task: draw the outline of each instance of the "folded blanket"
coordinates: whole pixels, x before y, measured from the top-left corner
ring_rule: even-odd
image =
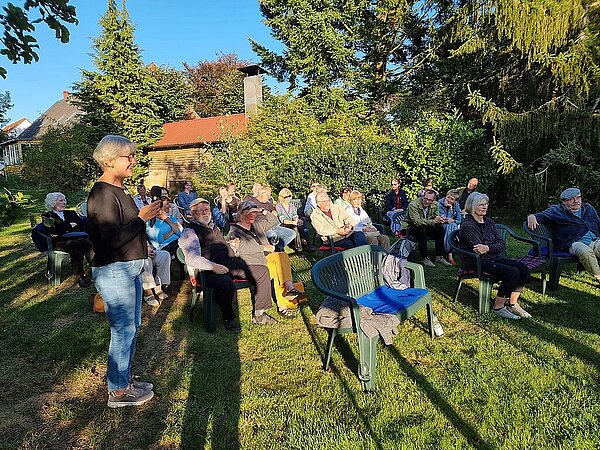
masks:
[[[359,305],[360,315],[360,327],[367,337],[371,338],[379,334],[386,345],[392,345],[393,336],[398,334],[397,326],[401,323],[394,314],[374,314],[372,309]],[[327,297],[319,309],[316,315],[316,320],[318,325],[324,328],[352,328],[352,321],[350,308],[347,303],[338,299]]]

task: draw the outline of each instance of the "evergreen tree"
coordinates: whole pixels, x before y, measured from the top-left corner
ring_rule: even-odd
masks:
[[[157,141],[162,133],[162,122],[159,115],[160,109],[156,101],[156,87],[148,69],[142,62],[139,49],[134,40],[134,30],[124,2],[120,11],[116,6],[114,0],[109,0],[107,12],[100,20],[102,31],[99,37],[94,40],[93,49],[93,60],[98,71],[82,70],[82,80],[75,84],[76,100],[85,113],[82,120],[98,132],[96,139],[107,133],[117,133],[129,138],[141,148],[145,148]]]
[[[151,63],[148,67],[151,80],[154,85],[152,91],[154,100],[158,107],[158,114],[162,122],[171,122],[184,120],[192,108],[193,98],[193,88],[187,76],[182,72],[167,66],[157,66]]]

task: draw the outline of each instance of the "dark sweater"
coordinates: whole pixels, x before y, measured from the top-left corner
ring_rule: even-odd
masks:
[[[473,253],[473,247],[478,244],[488,245],[489,249],[487,253],[480,255],[482,260],[493,260],[504,256],[505,252],[505,243],[498,233],[495,222],[488,217],[484,217],[484,223],[477,222],[470,214],[467,214],[459,230],[459,236],[461,247]],[[461,263],[462,270],[473,270],[476,266],[476,259],[462,254]]]
[[[396,209],[396,200],[400,200],[400,208],[406,210],[408,206],[409,202],[408,202],[406,193],[403,189],[399,189],[398,196],[396,194],[394,190],[390,190],[386,195],[385,200],[385,212],[390,211]]]
[[[90,192],[88,199],[88,231],[93,244],[95,254],[91,265],[97,267],[120,261],[129,261],[148,258],[147,247],[146,224],[138,215],[139,211],[132,197],[123,189],[104,182],[96,182]]]
[[[64,218],[64,222],[57,213],[53,211],[49,211],[43,214],[42,217],[53,219],[53,224],[49,228],[48,226],[50,234],[59,237],[68,232],[86,232],[86,227],[83,221],[75,211],[71,210],[63,210]],[[75,223],[75,228],[70,224]]]

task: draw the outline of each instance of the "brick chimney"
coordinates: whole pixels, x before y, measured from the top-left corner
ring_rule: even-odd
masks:
[[[67,101],[69,99],[70,95],[69,91],[63,90],[63,100]]]
[[[257,65],[246,66],[238,69],[238,70],[246,75],[244,79],[244,95],[245,115],[248,117],[256,114],[262,102],[262,78],[261,74],[266,72],[265,70]]]

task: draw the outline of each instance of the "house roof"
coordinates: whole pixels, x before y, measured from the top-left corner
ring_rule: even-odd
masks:
[[[51,127],[61,125],[67,125],[76,121],[84,113],[77,106],[64,99],[55,102],[55,103],[18,136],[17,140],[20,141],[34,140],[41,139],[42,135]]]
[[[246,130],[248,121],[245,114],[235,114],[187,120],[176,122],[167,123],[163,125],[164,136],[150,148],[154,149],[167,148],[180,148],[186,146],[196,146],[207,143],[222,142],[229,133],[236,135]]]
[[[7,134],[11,131],[16,128],[24,122],[26,121],[28,122],[30,121],[26,118],[22,118],[19,120],[9,124],[2,128],[2,132],[7,133]]]

